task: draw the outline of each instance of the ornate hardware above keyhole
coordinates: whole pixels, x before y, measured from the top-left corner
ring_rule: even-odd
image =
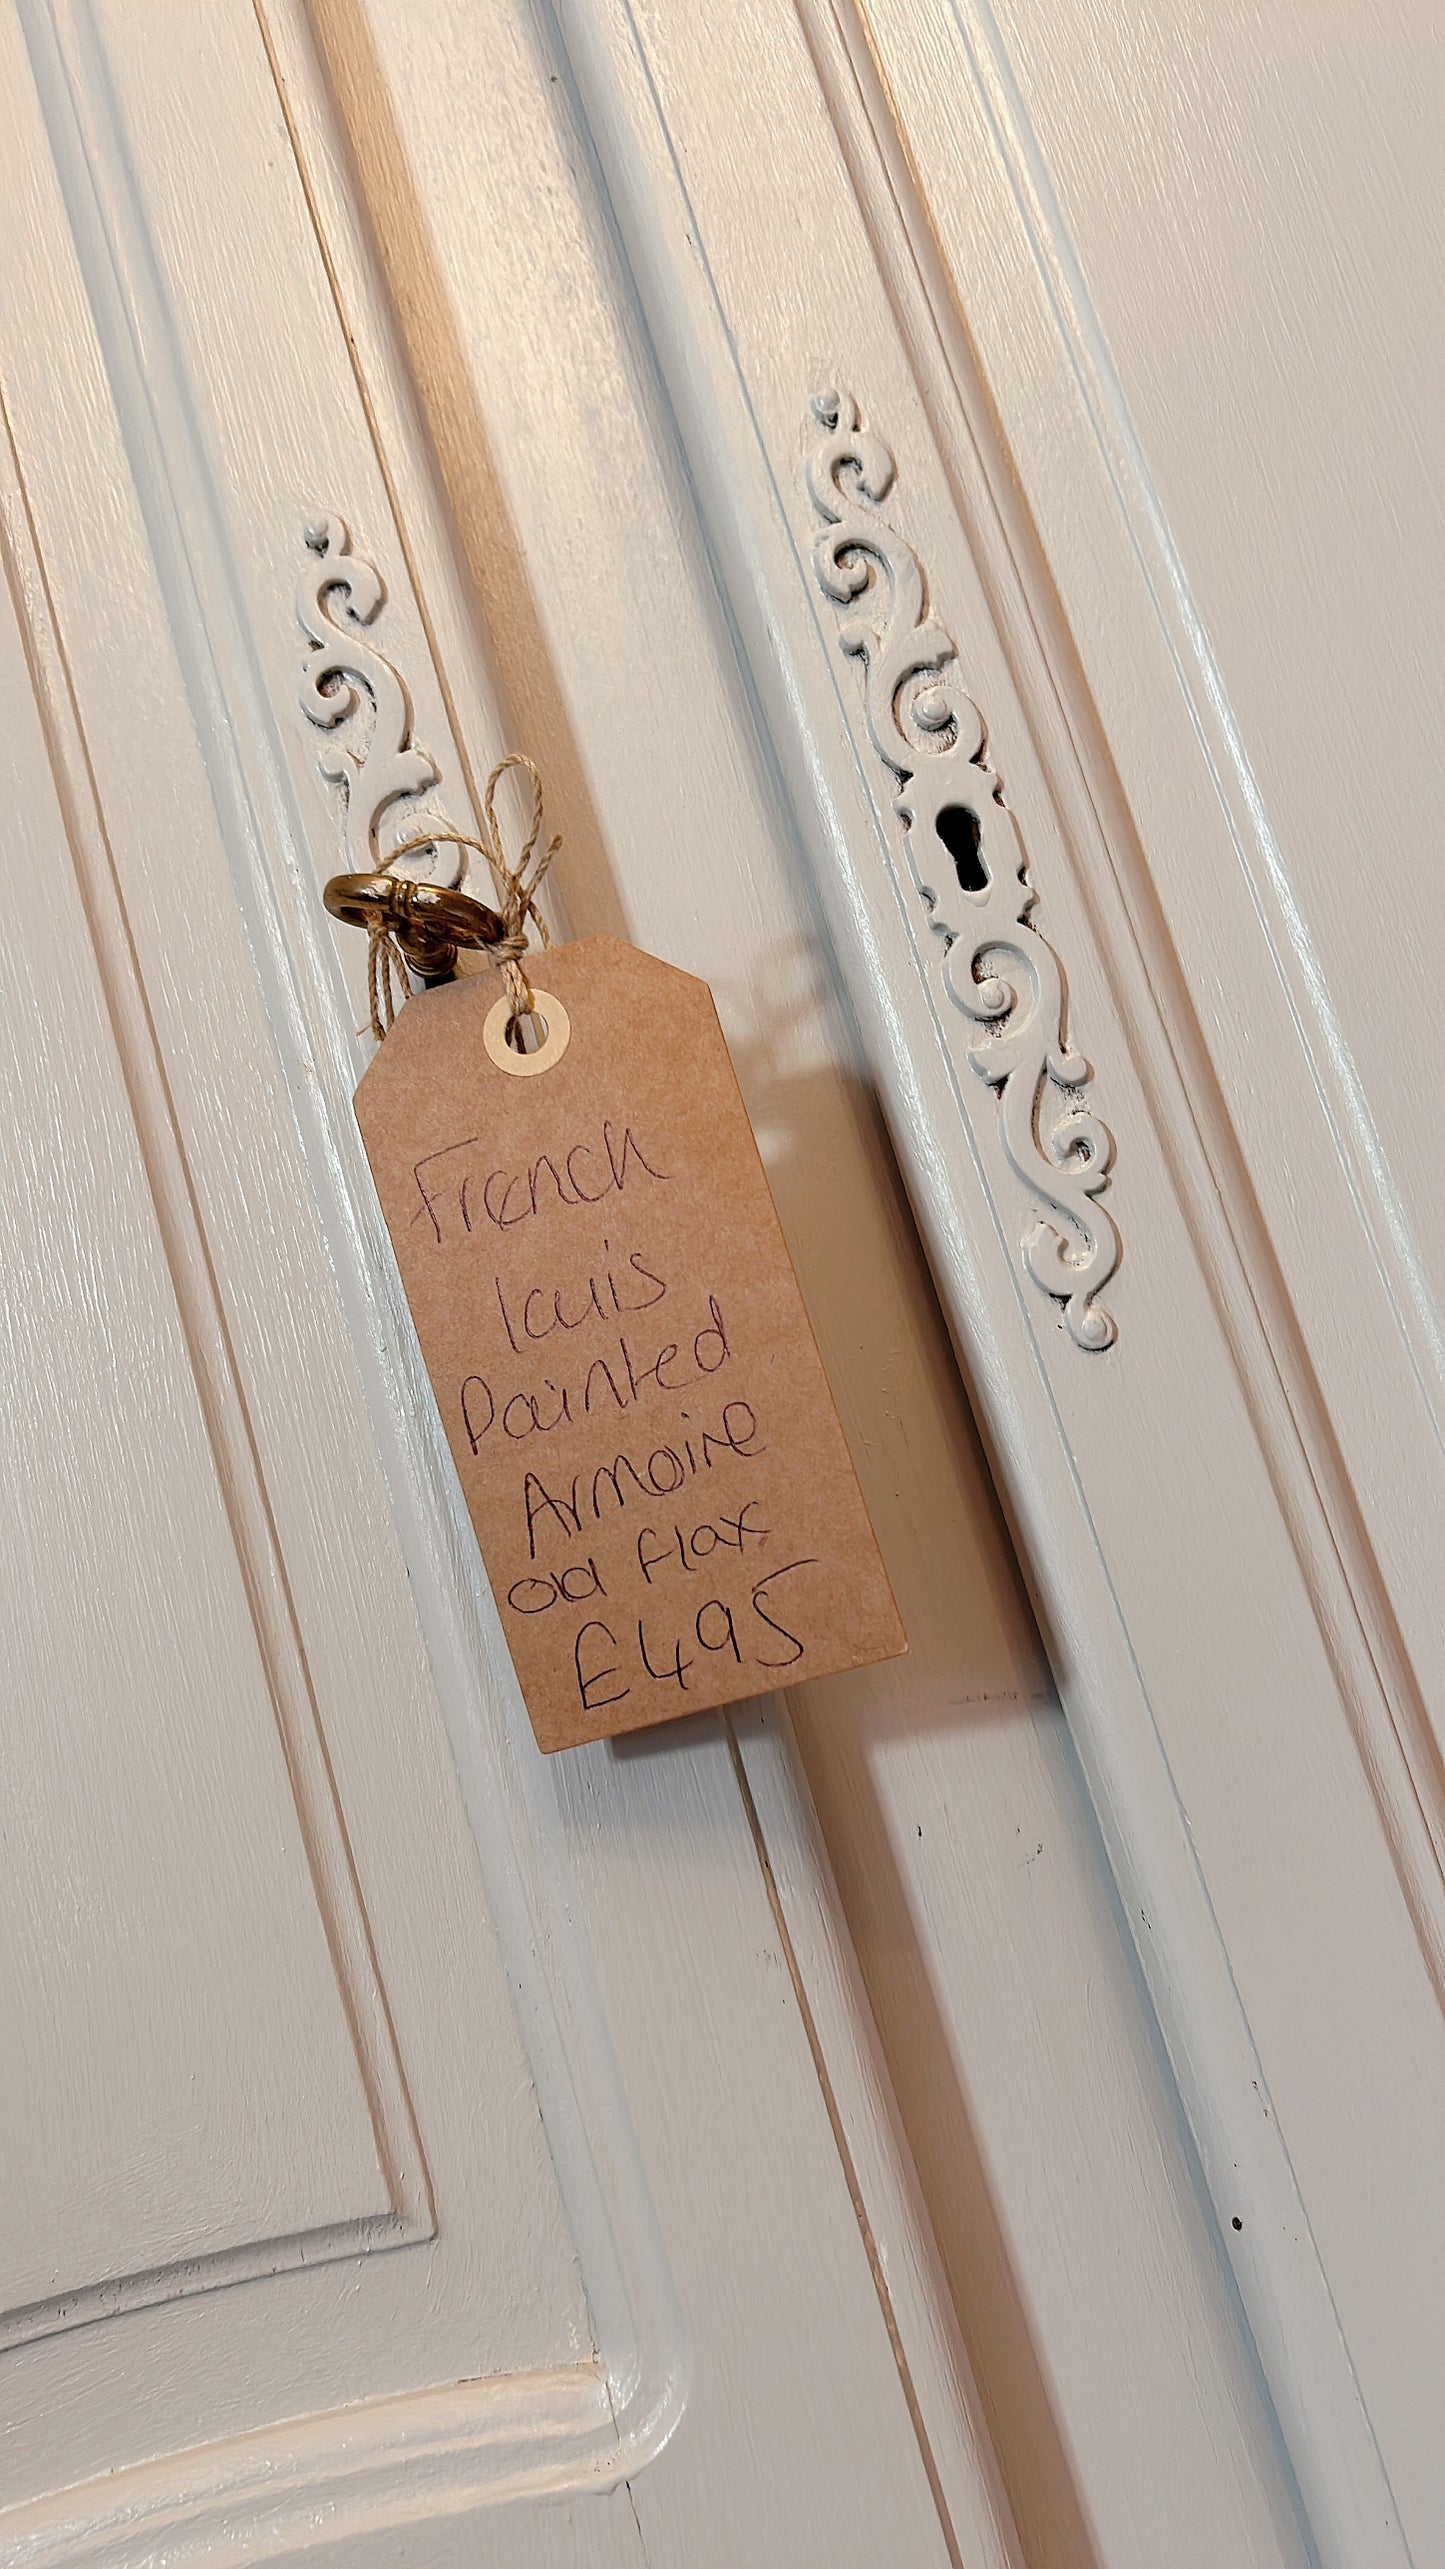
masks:
[[[460,876],[460,851],[453,844],[428,844],[392,861],[381,844],[382,825],[398,803],[409,802],[407,837],[420,839],[427,819],[416,804],[440,779],[434,759],[411,740],[412,707],[404,681],[367,632],[387,596],[381,576],[371,562],[351,552],[347,525],[336,515],[326,515],[306,527],[306,542],[314,561],[297,586],[296,609],[310,642],[300,688],[301,707],[314,726],[337,735],[318,760],[322,775],[342,788],[345,798],[345,841],[352,875],[371,878],[384,868],[398,878],[450,888]]]
[[[997,1095],[1005,1156],[1034,1200],[1035,1211],[1020,1244],[1032,1281],[1062,1304],[1068,1331],[1079,1348],[1102,1351],[1115,1341],[1117,1324],[1096,1299],[1119,1265],[1120,1235],[1098,1199],[1108,1182],[1113,1137],[1081,1098],[1091,1066],[1068,1042],[1066,988],[1061,963],[1030,917],[1037,900],[1018,827],[989,763],[983,715],[963,687],[953,639],[931,613],[918,555],[880,513],[895,478],[895,460],[848,395],[829,391],[812,405],[825,434],[808,463],[809,487],[827,526],[813,548],[817,577],[828,599],[851,611],[838,629],[841,648],[864,664],[863,716],[870,744],[898,782],[890,808],[902,826],[910,873],[944,951],[943,981],[949,999],[978,1029],[967,1048],[970,1065]]]

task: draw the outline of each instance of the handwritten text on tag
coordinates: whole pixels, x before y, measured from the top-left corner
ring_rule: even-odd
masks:
[[[538,973],[571,1020],[565,1053],[539,1077],[514,1076],[489,1057],[481,1033],[498,985],[478,976],[409,1001],[360,1084],[356,1110],[427,1366],[538,1739],[558,1749],[890,1657],[907,1647],[706,985],[610,938],[596,938],[539,956]]]

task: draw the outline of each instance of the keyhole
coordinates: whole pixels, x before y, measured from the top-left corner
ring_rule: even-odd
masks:
[[[936,820],[937,835],[952,860],[960,887],[967,892],[979,894],[989,890],[990,876],[982,854],[980,821],[972,808],[951,804],[939,811]]]

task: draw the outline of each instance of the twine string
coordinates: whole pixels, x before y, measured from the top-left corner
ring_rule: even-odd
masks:
[[[499,761],[488,777],[483,799],[481,836],[441,826],[429,828],[397,846],[380,870],[387,873],[403,858],[439,844],[453,844],[486,857],[505,931],[496,943],[478,950],[503,974],[511,1003],[508,1024],[535,1012],[536,1003],[524,966],[529,926],[535,926],[542,948],[552,943],[545,921],[534,909],[535,898],[563,840],[556,833],[538,856],[544,813],[543,785],[538,768],[528,756],[516,752]],[[389,922],[376,917],[369,928],[368,993],[371,1032],[379,1045],[395,1021],[398,985],[403,1000],[409,988],[404,957]],[[532,786],[531,819],[515,866],[508,857],[496,808],[497,787],[511,770],[524,772]]]
[[[394,1024],[398,1003],[396,994],[399,987],[402,1000],[408,995],[409,985],[404,957],[388,922],[383,917],[373,916],[368,930],[367,982],[370,1032],[379,1045]]]

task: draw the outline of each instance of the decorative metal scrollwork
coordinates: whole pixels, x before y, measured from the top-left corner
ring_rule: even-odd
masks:
[[[321,754],[321,774],[344,790],[346,849],[351,873],[369,876],[385,863],[400,878],[450,887],[460,874],[459,850],[445,842],[390,861],[380,842],[381,825],[391,808],[404,799],[410,802],[407,836],[418,837],[426,822],[415,802],[440,780],[431,756],[411,741],[412,706],[402,679],[366,632],[385,600],[385,586],[374,564],[351,552],[347,527],[339,517],[327,515],[306,527],[306,542],[314,561],[297,586],[296,611],[310,641],[300,689],[301,708],[316,727],[341,735]],[[345,601],[341,612],[332,611],[336,599]]]
[[[1120,1263],[1120,1235],[1098,1199],[1108,1180],[1113,1138],[1081,1097],[1091,1066],[1068,1042],[1066,989],[1060,961],[1031,919],[1036,899],[1018,826],[988,761],[985,719],[962,685],[954,641],[929,610],[925,577],[916,553],[879,512],[895,480],[895,459],[846,394],[828,392],[812,405],[825,434],[809,461],[809,487],[826,525],[813,548],[817,577],[827,597],[850,612],[839,628],[840,647],[865,665],[864,714],[871,744],[898,783],[891,807],[902,824],[910,873],[945,950],[943,978],[949,998],[977,1030],[966,1048],[972,1068],[997,1095],[1003,1144],[1009,1163],[1035,1202],[1020,1250],[1032,1281],[1061,1303],[1069,1333],[1080,1349],[1101,1350],[1113,1344],[1117,1324],[1096,1299]]]

